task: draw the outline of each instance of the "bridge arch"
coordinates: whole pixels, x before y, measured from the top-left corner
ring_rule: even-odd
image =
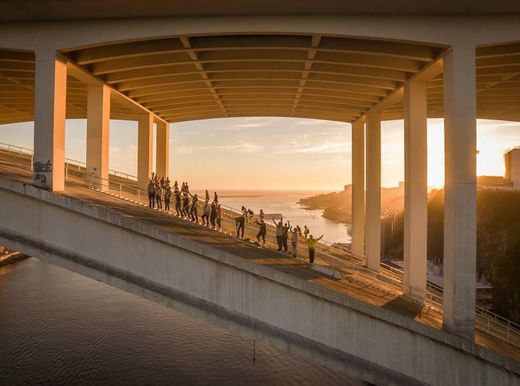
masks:
[[[108,177],[107,141],[108,117],[139,120],[140,182],[144,183],[150,174],[151,128],[154,122],[161,127],[161,158],[165,164],[168,124],[186,120],[231,116],[291,116],[352,122],[357,133],[356,185],[362,189],[354,205],[362,212],[354,227],[361,230],[365,207],[369,233],[363,250],[364,232],[357,243],[370,268],[377,270],[380,257],[380,120],[405,118],[407,136],[407,202],[420,204],[406,208],[409,213],[415,213],[407,226],[410,255],[416,256],[405,269],[409,295],[421,294],[424,283],[425,183],[425,133],[427,116],[446,116],[446,189],[446,243],[447,299],[446,327],[455,333],[470,337],[474,327],[474,282],[460,267],[472,272],[475,262],[476,207],[475,202],[475,117],[520,120],[520,110],[516,108],[520,54],[518,24],[514,28],[512,19],[504,18],[490,22],[490,35],[481,39],[479,19],[468,20],[468,32],[463,36],[457,36],[461,19],[337,17],[257,17],[239,18],[160,19],[51,23],[44,23],[29,31],[15,25],[1,25],[2,46],[9,48],[0,52],[2,76],[0,123],[34,119],[36,123],[35,163],[46,168],[35,173],[36,184],[56,190],[63,190],[64,117],[87,117],[93,140],[87,165],[102,180]],[[489,46],[498,40],[510,42],[503,45]],[[366,202],[362,192],[366,177]],[[36,179],[44,173],[45,182]],[[366,131],[367,147],[363,143]]]

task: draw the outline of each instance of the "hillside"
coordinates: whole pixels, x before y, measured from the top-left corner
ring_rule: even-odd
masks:
[[[303,205],[306,209],[310,209],[314,210],[319,209],[323,210],[323,217],[338,222],[351,223],[351,198],[352,194],[351,185],[346,185],[344,191],[317,195],[299,200],[299,203]],[[383,213],[402,211],[404,203],[403,201],[404,193],[402,186],[397,188],[382,188],[381,197],[382,209]]]

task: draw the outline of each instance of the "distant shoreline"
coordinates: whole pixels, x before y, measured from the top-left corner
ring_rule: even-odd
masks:
[[[302,205],[305,210],[321,210],[322,212],[321,216],[326,219],[338,223],[348,224],[351,222],[350,213],[350,203],[347,203],[348,199],[348,191],[344,191],[342,192],[335,192],[315,195],[310,197],[302,198],[298,201],[298,204]]]
[[[322,210],[322,217],[328,220],[340,223],[347,224],[351,224],[351,213],[352,185],[346,185],[343,191],[318,194],[308,197],[299,199],[298,203],[308,210]],[[404,186],[400,185],[399,187],[391,188],[381,188],[382,209],[394,212],[401,212],[404,206]]]

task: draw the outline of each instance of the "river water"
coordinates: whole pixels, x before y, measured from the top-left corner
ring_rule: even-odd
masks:
[[[0,269],[0,385],[243,385],[357,385],[362,384],[344,372],[336,371],[312,362],[291,356],[268,345],[256,341],[256,362],[252,360],[252,341],[221,328],[192,318],[176,311],[35,259],[35,257]]]

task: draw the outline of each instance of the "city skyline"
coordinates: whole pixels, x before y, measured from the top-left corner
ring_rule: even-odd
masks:
[[[223,189],[310,190],[341,190],[344,185],[351,183],[351,127],[348,123],[298,118],[260,117],[226,118],[175,123],[171,125],[170,144],[170,178],[189,182],[194,189]],[[486,120],[477,120],[477,175],[504,175],[503,152],[509,148],[520,144],[520,135],[517,122]],[[392,187],[404,180],[404,137],[402,120],[382,122],[381,140],[382,144],[382,187]],[[132,121],[111,120],[109,168],[136,176],[137,162],[137,124]],[[428,186],[435,188],[443,186],[444,179],[443,119],[428,119]],[[66,145],[66,157],[84,162],[86,155],[86,120],[67,120]],[[0,142],[32,148],[33,122],[1,125]]]

